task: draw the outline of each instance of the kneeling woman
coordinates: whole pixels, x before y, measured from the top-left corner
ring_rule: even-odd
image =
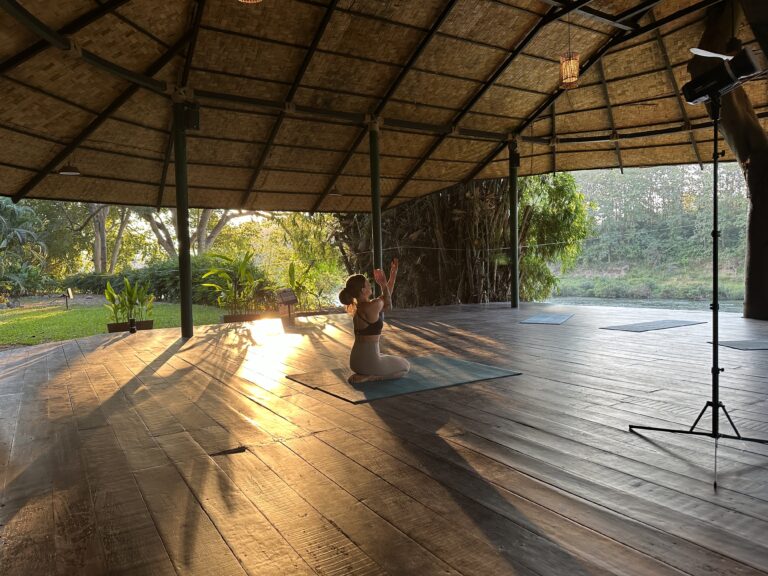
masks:
[[[393,288],[397,270],[397,259],[392,264],[389,281],[385,276],[383,271],[379,269],[374,270],[374,279],[381,288],[382,294],[379,298],[371,299],[372,291],[369,281],[362,274],[354,275],[347,278],[346,286],[339,295],[339,300],[353,316],[353,323],[355,338],[350,357],[350,367],[354,373],[350,379],[350,383],[359,383],[367,381],[394,379],[404,376],[410,369],[410,363],[402,357],[381,354],[379,350],[379,340],[383,325],[382,311],[391,308],[391,292]]]

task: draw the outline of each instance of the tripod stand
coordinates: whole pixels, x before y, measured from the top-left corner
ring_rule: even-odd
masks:
[[[718,289],[718,239],[720,235],[718,228],[718,162],[721,154],[718,150],[718,133],[720,114],[720,94],[713,94],[710,101],[711,105],[710,114],[713,120],[713,227],[712,234],[713,294],[713,301],[711,305],[713,333],[712,340],[712,355],[713,359],[711,368],[712,384],[712,399],[705,404],[691,427],[687,430],[634,425],[629,426],[629,431],[647,430],[689,435],[707,436],[715,439],[714,466],[714,488],[717,489],[717,449],[719,438],[726,438],[768,444],[768,440],[744,437],[739,432],[724,405],[719,398],[719,374],[725,370],[719,367],[718,351],[718,314],[719,310]],[[709,407],[712,411],[712,426],[711,431],[695,431],[698,424]],[[725,434],[720,432],[719,425],[719,413],[722,410],[735,434]]]

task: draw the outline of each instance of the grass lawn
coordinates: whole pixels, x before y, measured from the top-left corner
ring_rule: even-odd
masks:
[[[63,305],[25,307],[10,309],[0,309],[0,346],[31,345],[54,341],[58,341],[106,333],[109,313],[106,309],[100,306],[73,306],[67,311]],[[153,316],[155,328],[180,327],[180,304],[155,303]],[[216,307],[193,305],[193,320],[195,325],[215,324],[219,322],[222,310]]]

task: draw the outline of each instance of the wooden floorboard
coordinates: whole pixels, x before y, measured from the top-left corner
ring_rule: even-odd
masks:
[[[30,574],[373,575],[660,575],[768,576],[768,445],[721,438],[717,445],[718,489],[713,490],[715,441],[710,437],[628,431],[629,423],[687,430],[711,396],[712,320],[709,312],[609,308],[490,304],[396,310],[388,314],[382,349],[408,356],[439,354],[520,370],[521,375],[426,391],[356,405],[286,378],[292,373],[345,367],[353,337],[346,314],[303,318],[295,329],[284,330],[279,320],[196,328],[194,338],[183,341],[175,329],[105,335],[0,352],[0,575]],[[720,347],[720,397],[742,436],[768,438],[768,351],[741,351]],[[768,323],[720,314],[720,339],[768,339]],[[642,333],[602,330],[607,326],[657,319],[694,320],[703,324]],[[574,314],[562,325],[519,324],[542,311]],[[709,410],[697,430],[712,430]],[[720,431],[730,435],[730,423],[721,415]]]

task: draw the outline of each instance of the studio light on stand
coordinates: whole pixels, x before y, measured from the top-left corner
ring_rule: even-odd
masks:
[[[720,234],[718,227],[718,161],[723,154],[718,149],[718,132],[719,128],[721,97],[760,73],[757,63],[751,50],[743,49],[733,57],[709,53],[705,55],[722,58],[721,62],[713,68],[693,79],[682,87],[682,93],[689,104],[709,104],[709,114],[713,122],[713,210],[712,253],[713,279],[711,308],[712,312],[712,396],[702,409],[691,427],[687,430],[634,425],[629,426],[629,431],[645,430],[710,437],[715,439],[714,460],[714,488],[717,489],[717,450],[719,438],[726,438],[768,444],[768,440],[741,436],[737,428],[719,397],[719,375],[725,370],[719,366],[718,314],[719,310],[718,291],[718,241]],[[706,411],[711,408],[712,422],[710,431],[697,431],[696,427]],[[720,432],[719,423],[719,414],[722,410],[735,434],[725,434]],[[693,49],[694,54],[704,55],[701,50]]]

